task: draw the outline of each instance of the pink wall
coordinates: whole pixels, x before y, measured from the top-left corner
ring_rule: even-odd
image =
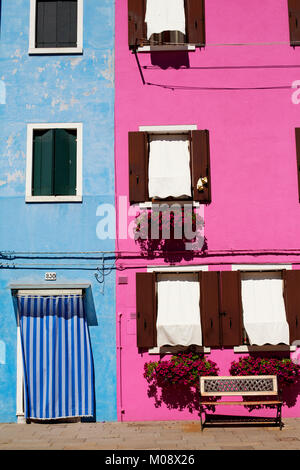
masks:
[[[135,57],[128,49],[127,34],[127,1],[116,0],[116,100],[115,104],[116,194],[118,208],[119,196],[128,196],[128,131],[137,131],[140,125],[196,124],[199,129],[210,129],[210,143],[212,201],[205,209],[205,233],[209,252],[213,253],[222,250],[243,250],[243,255],[217,255],[204,259],[193,259],[189,263],[210,265],[210,269],[222,269],[225,264],[229,270],[232,263],[293,263],[297,269],[300,257],[296,252],[282,252],[299,248],[300,230],[300,212],[295,145],[295,127],[300,127],[300,106],[292,103],[292,83],[300,77],[300,48],[289,47],[289,34],[287,0],[254,0],[250,2],[243,0],[206,0],[206,48],[188,53],[172,53],[138,54],[146,84],[143,85]],[[147,396],[147,384],[143,376],[143,365],[149,358],[148,354],[139,355],[136,347],[135,322],[131,315],[135,312],[135,279],[136,267],[146,270],[146,264],[164,264],[163,260],[147,260],[136,257],[139,248],[131,239],[117,239],[116,250],[122,253],[119,262],[126,269],[116,276],[128,276],[128,285],[117,285],[117,315],[121,313],[121,331],[116,331],[123,347],[118,350],[119,404],[126,412],[118,418],[126,420],[179,419],[196,418],[188,412],[169,408],[165,405],[155,408],[154,399]],[[222,367],[221,374],[227,374],[231,361],[240,357],[232,351],[213,351],[211,357]],[[283,416],[300,416],[300,400],[297,406],[284,407]],[[234,43],[256,43],[249,45],[228,45]],[[164,86],[183,87],[173,90]],[[181,63],[189,66],[177,67]]]

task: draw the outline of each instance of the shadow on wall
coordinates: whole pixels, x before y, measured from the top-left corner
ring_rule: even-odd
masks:
[[[149,398],[154,399],[154,407],[159,408],[164,405],[170,410],[187,411],[190,413],[199,412],[199,391],[198,387],[180,384],[160,383],[156,380],[148,386],[147,394]],[[296,406],[298,398],[300,394],[300,375],[291,383],[286,383],[281,387],[279,383],[279,395],[285,407],[290,408]],[[251,412],[255,410],[261,410],[262,416],[265,410],[270,409],[275,410],[274,405],[254,406],[247,405],[247,401],[259,401],[262,397],[252,395],[243,399],[245,406],[241,409],[241,415],[250,416]],[[283,352],[273,353],[264,352],[264,359],[268,358],[289,359],[289,355]],[[216,409],[213,405],[205,408],[211,412],[215,412]],[[273,400],[275,396],[263,396],[264,400]],[[253,353],[250,357],[260,357],[259,353]],[[216,398],[220,399],[222,397],[206,397],[208,400]],[[245,375],[257,375],[253,372]],[[277,373],[282,376],[282,371]]]
[[[187,411],[190,413],[199,412],[199,390],[193,387],[190,387],[186,385],[173,385],[167,384],[163,386],[159,386],[156,384],[150,384],[147,391],[148,397],[154,399],[154,406],[159,409],[162,405],[166,406],[169,410],[175,409],[179,411]],[[300,391],[300,382],[289,386],[285,388],[282,394],[283,405],[289,408],[295,407]],[[250,413],[255,409],[261,409],[272,408],[272,406],[266,406],[262,407],[256,406],[247,406],[247,402],[245,400],[245,409]],[[209,407],[209,411],[215,411],[215,406]],[[257,397],[251,396],[251,401]]]
[[[207,241],[205,236],[204,238],[204,242],[201,241],[201,246],[198,250],[191,249],[187,249],[187,240],[174,240],[170,239],[162,240],[142,240],[140,239],[137,241],[139,244],[141,252],[141,257],[149,259],[154,259],[162,257],[165,263],[178,263],[182,261],[188,262],[193,260],[196,256],[198,257],[204,254],[207,249]]]
[[[208,249],[206,237],[203,234],[204,222],[202,217],[196,212],[187,215],[183,212],[178,214],[176,211],[171,210],[169,215],[165,218],[162,210],[158,213],[150,211],[144,211],[135,219],[135,242],[139,245],[141,257],[149,259],[163,258],[165,263],[175,263],[192,261],[197,256],[203,256]]]
[[[189,57],[188,51],[170,51],[166,52],[151,52],[151,63],[153,66],[157,66],[163,69],[172,68],[178,69],[183,68],[190,68]]]
[[[159,388],[156,384],[152,384],[148,386],[148,391],[147,393],[149,397],[154,399],[154,406],[157,408],[161,407],[164,404],[169,410],[176,409],[180,411],[187,410],[191,413],[199,412],[199,390],[193,387],[190,387],[186,385],[173,385],[167,384]]]

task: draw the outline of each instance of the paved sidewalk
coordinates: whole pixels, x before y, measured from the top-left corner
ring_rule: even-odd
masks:
[[[138,422],[122,423],[91,423],[45,424],[0,424],[0,450],[10,449],[17,450],[29,449],[70,450],[90,450],[94,449],[111,450],[182,450],[265,449],[300,450],[300,419],[284,419],[285,426],[281,432],[278,428],[266,427],[247,427],[207,428],[201,434],[199,422],[195,421]]]

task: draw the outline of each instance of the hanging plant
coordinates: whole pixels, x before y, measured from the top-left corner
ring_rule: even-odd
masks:
[[[176,384],[187,385],[197,387],[199,386],[199,380],[200,376],[218,376],[219,369],[213,361],[207,359],[202,355],[192,352],[184,353],[179,353],[171,357],[170,360],[163,360],[156,362],[149,362],[144,365],[144,376],[149,383],[155,383],[156,385],[161,386],[168,384]]]
[[[193,210],[186,213],[185,212],[183,207],[182,210],[176,211],[167,211],[164,213],[162,209],[158,211],[152,210],[146,210],[139,214],[135,220],[135,238],[137,241],[146,239],[151,240],[156,240],[169,239],[174,240],[178,239],[191,242],[195,240],[203,228],[204,224],[202,217]],[[185,227],[186,225],[189,229],[192,238],[187,238],[185,231]]]

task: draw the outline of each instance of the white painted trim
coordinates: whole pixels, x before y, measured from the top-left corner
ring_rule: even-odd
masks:
[[[291,270],[292,268],[292,264],[241,264],[239,265],[232,265],[232,271],[239,271],[237,270],[244,271],[264,271],[285,270]]]
[[[181,347],[177,346],[171,347],[164,346],[166,347],[155,347],[148,350],[148,354],[154,355],[167,354],[175,354],[179,352],[181,352],[189,348],[187,347]],[[211,348],[207,347],[198,346],[196,347],[195,348],[195,352],[198,353],[202,353],[207,354],[211,352]]]
[[[64,289],[27,289],[25,290],[18,290],[17,296],[21,295],[20,296],[24,295],[41,296],[65,295],[82,295],[82,289],[68,289],[70,290]]]
[[[140,132],[159,133],[170,133],[168,132],[175,133],[179,133],[184,132],[188,133],[188,132],[193,130],[197,130],[197,125],[166,125],[168,126],[160,125],[154,125],[150,126],[139,126],[139,130]]]
[[[25,202],[82,202],[82,156],[83,136],[82,123],[32,123],[27,125],[27,154],[26,165]],[[37,129],[73,129],[77,131],[77,148],[76,171],[76,195],[72,196],[32,196],[32,175],[33,153],[33,131]]]
[[[177,265],[179,266],[148,266],[147,268],[147,272],[156,272],[160,273],[160,272],[164,273],[173,272],[180,272],[184,273],[185,272],[193,272],[208,271],[208,265],[195,265],[183,266]]]
[[[20,424],[24,423],[25,418],[24,417],[24,405],[23,398],[24,394],[23,385],[24,384],[23,371],[21,338],[20,331],[20,327],[18,324],[17,329],[17,367],[16,390],[16,413],[17,419]]]
[[[150,45],[138,47],[137,52],[140,53],[158,52],[179,51],[195,51],[197,46],[188,44],[186,45],[177,45],[173,44],[175,45],[154,45],[150,46]]]
[[[176,204],[182,205],[182,206],[186,204],[192,204],[194,208],[195,207],[200,207],[200,203],[198,201],[184,200],[165,200],[161,199],[163,200],[159,200],[154,203],[151,201],[147,201],[143,203],[140,203],[138,204],[141,210],[142,209],[152,208],[153,204],[155,205],[160,204],[167,204],[171,206],[171,205]]]
[[[77,48],[35,48],[36,28],[36,0],[30,0],[30,14],[29,37],[29,48],[28,52],[30,55],[35,54],[82,54],[83,52],[83,0],[78,0],[77,21]]]
[[[261,351],[287,351],[292,352],[297,350],[297,346],[279,345],[268,345],[258,346],[245,345],[241,346],[238,346],[234,347],[234,352],[237,353],[260,352]]]
[[[82,197],[80,196],[26,196],[26,202],[37,202],[35,203],[42,202],[82,202]]]
[[[28,52],[29,55],[47,55],[51,54],[55,55],[62,54],[82,54],[84,49],[76,47],[78,48],[41,48],[29,49]]]
[[[65,290],[82,289],[87,289],[91,287],[92,286],[88,283],[58,283],[55,281],[48,281],[43,283],[37,284],[14,283],[9,284],[9,289],[14,290],[35,290],[33,291],[40,290],[46,290],[52,292],[52,289],[61,289]]]

